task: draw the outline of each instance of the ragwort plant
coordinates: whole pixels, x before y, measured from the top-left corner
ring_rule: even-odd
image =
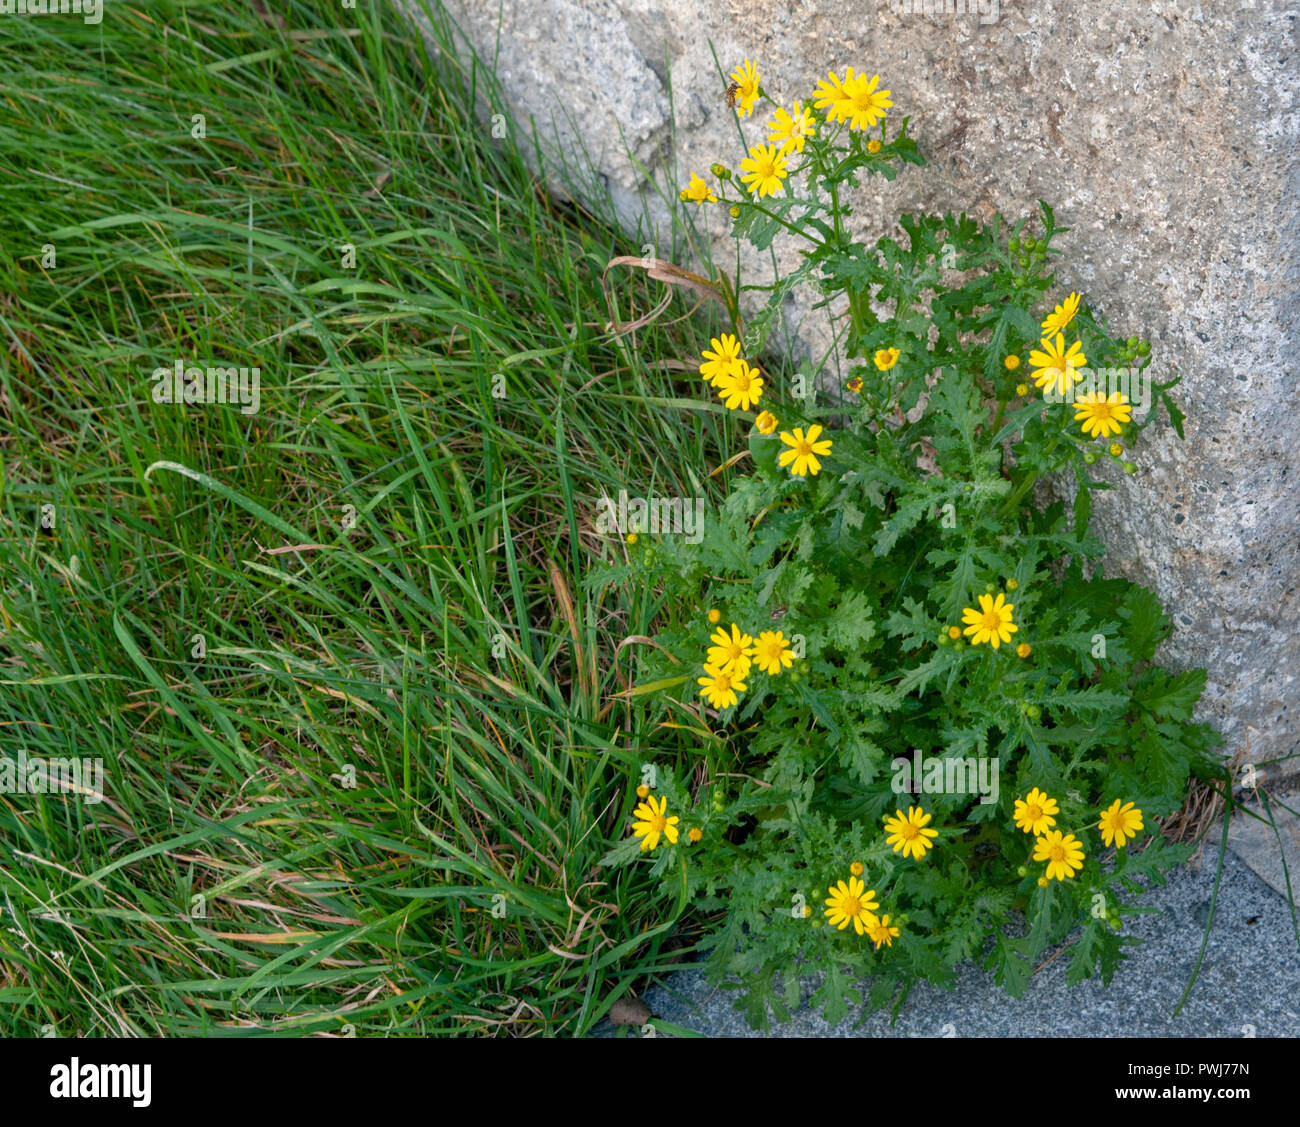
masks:
[[[734,234],[764,251],[778,235],[800,240],[802,264],[772,285],[769,304],[742,323],[730,279],[717,280],[732,326],[701,349],[701,389],[748,422],[753,471],[733,485],[697,544],[632,528],[625,580],[699,602],[689,628],[666,629],[644,647],[634,698],[647,745],[679,739],[676,769],[669,747],[642,780],[627,829],[605,863],[653,865],[668,899],[726,911],[707,944],[713,981],[740,976],[743,1007],[756,1025],[800,1002],[799,972],[823,972],[813,1001],[835,1022],[860,998],[855,978],[871,979],[870,1006],[901,1005],[918,980],[949,986],[962,959],[980,959],[1013,997],[1025,991],[1037,957],[1080,927],[1067,967],[1071,985],[1098,972],[1109,983],[1127,943],[1124,916],[1150,910],[1128,900],[1189,854],[1162,839],[1152,821],[1180,807],[1191,774],[1213,770],[1218,734],[1190,719],[1205,682],[1204,670],[1172,675],[1151,663],[1170,626],[1151,590],[1092,572],[1103,547],[1089,531],[1092,491],[1110,487],[1089,472],[1104,457],[1137,472],[1126,452],[1158,411],[1135,418],[1136,388],[1151,388],[1180,437],[1182,417],[1163,385],[1148,383],[1149,343],[1117,336],[1074,292],[1054,303],[1049,263],[1062,230],[1042,203],[1041,230],[949,216],[902,215],[902,236],[865,245],[850,238],[841,192],[867,174],[893,179],[904,165],[924,164],[906,127],[887,133],[890,91],[851,69],[820,82],[811,102],[776,107],[767,139],[752,146],[736,174],[718,164],[683,189],[682,200],[730,210]],[[757,361],[785,294],[804,281],[843,307],[849,378],[832,403],[816,404],[811,366],[778,383]],[[768,98],[748,60],[727,92],[742,119]],[[1073,507],[1034,504],[1034,482],[1063,473],[1078,483]]]

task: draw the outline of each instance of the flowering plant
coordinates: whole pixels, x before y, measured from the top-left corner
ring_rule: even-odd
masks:
[[[755,1025],[799,1002],[797,968],[825,972],[815,998],[838,1021],[857,997],[850,973],[871,980],[871,1004],[901,1006],[917,980],[950,985],[962,959],[981,958],[1013,996],[1024,992],[1038,956],[1078,927],[1068,978],[1111,977],[1122,957],[1124,915],[1147,910],[1122,900],[1187,856],[1188,847],[1166,843],[1149,820],[1179,809],[1191,774],[1213,771],[1218,734],[1191,719],[1205,671],[1171,674],[1151,662],[1170,625],[1152,591],[1093,570],[1104,549],[1089,532],[1092,492],[1113,487],[1091,469],[1104,459],[1134,474],[1127,452],[1162,405],[1180,438],[1182,417],[1164,385],[1149,382],[1150,344],[1117,337],[1076,292],[1053,302],[1050,267],[1060,229],[1048,204],[1034,221],[903,214],[900,238],[854,241],[842,195],[864,175],[894,178],[904,164],[924,165],[906,125],[889,134],[890,90],[851,68],[820,82],[810,101],[783,102],[735,174],[719,164],[683,188],[682,201],[729,210],[734,234],[764,251],[782,233],[801,241],[802,263],[770,286],[769,302],[748,320],[739,311],[740,279],[715,279],[728,319],[700,354],[698,395],[714,397],[747,434],[751,472],[728,480],[726,496],[698,543],[641,536],[614,577],[700,609],[676,622],[667,610],[629,698],[660,796],[605,861],[656,866],[666,896],[726,912],[706,944],[714,979],[738,974]],[[832,382],[827,361],[791,372],[763,359],[763,345],[792,286],[811,282],[838,316],[849,372]],[[768,97],[748,60],[729,91],[742,118]],[[1052,474],[1075,483],[1073,506],[1034,503],[1033,484]],[[669,842],[666,816],[691,830]]]

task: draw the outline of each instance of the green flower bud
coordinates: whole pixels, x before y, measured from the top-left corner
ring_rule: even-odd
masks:
[[[714,176],[721,180],[729,180],[731,177],[731,171],[720,163],[716,163],[711,166],[711,171]]]
[[[1031,704],[1026,708],[1026,714],[1030,720],[1038,720],[1041,716],[1041,709],[1039,706]]]
[[[1046,251],[1042,249],[1040,243],[1040,247],[1035,249],[1033,253],[1033,258],[1036,260],[1043,260],[1046,256]]]
[[[816,918],[811,921],[811,926],[814,928],[820,928],[824,926],[825,921],[821,918]]]
[[[960,639],[953,641],[952,646],[953,650],[959,652],[965,649],[965,643],[963,639]]]
[[[1086,464],[1091,465],[1095,464],[1098,460],[1098,453],[1094,450],[1090,449],[1085,451],[1083,457]]]
[[[996,585],[991,582],[986,584],[984,594],[992,595],[996,590]]]
[[[1134,474],[1137,472],[1138,468],[1136,464],[1130,461],[1123,464],[1124,472],[1127,474]]]
[[[1108,922],[1110,927],[1114,930],[1117,931],[1121,929],[1121,921],[1117,918],[1110,918]]]
[[[1030,255],[1021,254],[1017,260],[1019,266],[1022,270],[1027,268],[1030,264]]]
[[[1126,339],[1125,344],[1126,348],[1132,350],[1136,350],[1139,343],[1139,338],[1135,336],[1131,336]]]
[[[1020,865],[1017,869],[1017,873],[1019,877],[1023,878],[1028,875],[1028,868],[1024,865]]]
[[[739,219],[741,215],[741,209],[739,205],[732,205],[729,209],[730,216],[734,219]]]
[[[1145,357],[1149,355],[1151,351],[1151,345],[1149,341],[1143,340],[1138,342],[1137,350],[1138,356]]]
[[[945,630],[940,633],[937,639],[937,644],[940,646],[946,646],[950,645],[952,641]]]
[[[1021,245],[1019,238],[1014,237],[1009,240],[1008,249],[1012,254],[1018,253]]]

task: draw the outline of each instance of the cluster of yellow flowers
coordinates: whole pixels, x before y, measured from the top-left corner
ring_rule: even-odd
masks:
[[[762,398],[764,382],[757,367],[753,367],[740,355],[741,345],[734,335],[724,333],[721,337],[710,339],[711,348],[700,353],[704,362],[698,367],[702,376],[719,391],[727,409],[750,409]],[[820,458],[829,456],[832,450],[832,440],[820,438],[823,428],[819,425],[811,425],[806,434],[800,426],[780,433],[780,440],[787,448],[777,458],[781,467],[789,467],[793,476],[817,475],[821,468]],[[760,434],[771,435],[779,425],[777,418],[769,411],[763,410],[755,421]]]
[[[1059,810],[1059,804],[1035,786],[1024,800],[1015,799],[1014,818],[1018,828],[1035,836],[1034,861],[1047,861],[1046,874],[1038,879],[1039,887],[1046,887],[1051,879],[1062,880],[1072,878],[1082,867],[1084,855],[1082,843],[1072,834],[1065,834],[1054,828]],[[1132,802],[1123,803],[1118,798],[1102,814],[1098,824],[1105,844],[1121,848],[1144,829],[1142,811]]]
[[[767,123],[768,143],[753,145],[739,166],[742,181],[749,192],[761,199],[776,193],[790,173],[787,158],[792,154],[802,154],[806,143],[822,124],[804,102],[796,100],[790,109],[777,105],[773,118]],[[865,131],[884,119],[886,110],[892,106],[890,91],[878,89],[879,76],[854,75],[853,67],[848,67],[842,81],[833,71],[816,85],[814,107],[824,112],[824,123],[844,123],[852,131]],[[752,61],[747,59],[730,76],[729,99],[740,117],[751,116],[758,98],[765,97],[760,86],[760,76]],[[692,172],[689,185],[680,192],[681,198],[700,204],[718,202],[718,197],[702,177]],[[882,149],[882,141],[872,138],[866,146],[873,155]],[[729,172],[719,179],[730,179]]]
[[[741,631],[737,624],[731,623],[730,634],[720,626],[710,637],[711,644],[703,665],[704,677],[698,678],[701,694],[712,707],[721,709],[738,704],[740,694],[747,690],[746,680],[753,664],[757,664],[762,673],[774,676],[793,665],[795,655],[788,639],[779,631],[766,631],[759,634],[757,641]]]
[[[1064,334],[1078,312],[1082,295],[1073,292],[1041,323],[1042,337],[1039,349],[1030,351],[1029,362],[1033,370],[1031,376],[1036,386],[1046,394],[1066,395],[1079,377],[1076,373],[1088,364],[1080,341],[1076,340],[1066,347]],[[1122,433],[1123,426],[1131,421],[1131,405],[1126,394],[1117,390],[1104,395],[1099,389],[1079,394],[1074,400],[1075,418],[1086,436],[1103,438]],[[1020,357],[1010,354],[1004,361],[1007,370],[1014,371],[1020,367]],[[1016,395],[1025,396],[1029,390],[1026,384],[1016,386]]]

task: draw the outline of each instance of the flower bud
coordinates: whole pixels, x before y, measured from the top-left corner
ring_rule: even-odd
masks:
[[[1008,591],[1013,591],[1017,590],[1019,586],[1018,581],[1014,578],[1009,578],[1006,583],[1006,587]]]
[[[1085,464],[1092,465],[1098,461],[1098,455],[1095,450],[1089,449],[1084,452],[1083,457]]]
[[[730,216],[734,219],[739,219],[741,214],[741,209],[739,205],[732,205],[729,209]]]
[[[726,180],[730,178],[730,170],[720,163],[714,163],[711,167],[711,171],[712,175],[721,180]]]
[[[1123,453],[1123,446],[1117,442],[1111,444],[1109,448],[1109,452],[1112,457],[1119,458]]]
[[[1028,875],[1028,868],[1024,865],[1020,865],[1017,869],[1017,873],[1019,877],[1023,878]]]
[[[1026,714],[1030,720],[1038,720],[1041,716],[1041,709],[1039,706],[1031,704],[1026,708]]]
[[[1015,386],[1015,394],[1019,397],[1024,397],[1028,395],[1029,389],[1027,384],[1022,383]]]
[[[1138,468],[1136,464],[1130,461],[1123,464],[1124,472],[1127,474],[1134,474],[1137,472]]]
[[[1138,356],[1145,357],[1149,355],[1151,351],[1151,345],[1149,341],[1143,340],[1138,342],[1137,350]]]

